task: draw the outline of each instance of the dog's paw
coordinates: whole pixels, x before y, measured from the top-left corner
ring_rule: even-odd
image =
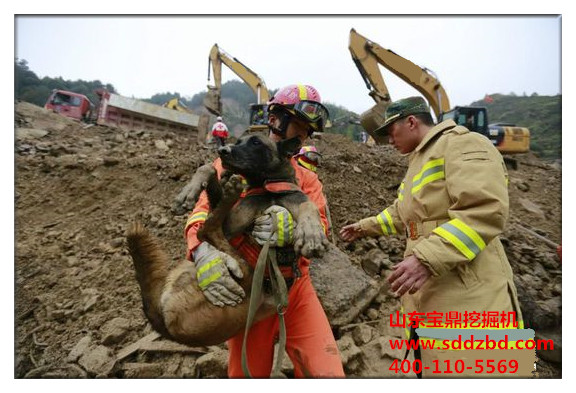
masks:
[[[231,175],[222,185],[223,190],[224,198],[231,198],[235,200],[238,199],[243,190],[244,187],[242,183],[242,177],[239,175]]]
[[[325,252],[326,252],[329,242],[325,235],[322,227],[320,223],[310,219],[306,219],[299,222],[295,230],[295,235],[294,248],[296,252],[308,258],[315,257],[322,257]]]

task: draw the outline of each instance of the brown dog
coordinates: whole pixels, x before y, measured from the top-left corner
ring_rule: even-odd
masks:
[[[145,313],[155,330],[174,341],[193,346],[219,344],[240,332],[246,324],[253,270],[226,240],[242,233],[249,233],[254,221],[271,205],[281,205],[291,213],[297,223],[294,235],[294,251],[306,257],[321,256],[329,243],[324,233],[317,207],[296,187],[289,192],[277,193],[263,192],[244,198],[236,205],[243,188],[239,174],[245,177],[251,189],[260,189],[270,183],[279,181],[295,183],[294,169],[288,159],[299,146],[299,141],[295,139],[275,143],[263,135],[249,134],[240,138],[236,144],[222,147],[218,151],[227,172],[219,183],[215,170],[210,163],[198,169],[191,183],[201,184],[207,192],[212,211],[198,233],[198,238],[209,243],[240,261],[243,277],[239,282],[247,296],[238,306],[216,307],[206,299],[198,285],[194,263],[183,260],[173,269],[169,269],[169,259],[153,236],[141,224],[134,224],[128,232],[128,246],[133,260],[140,289]],[[276,311],[269,298],[265,295],[260,304],[255,321],[271,315]]]

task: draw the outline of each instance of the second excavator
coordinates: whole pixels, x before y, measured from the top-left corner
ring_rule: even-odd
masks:
[[[382,65],[418,91],[426,98],[438,121],[452,119],[458,124],[463,125],[472,131],[478,132],[488,137],[502,154],[526,153],[529,149],[530,139],[530,131],[526,128],[504,123],[488,124],[488,112],[485,107],[468,106],[457,106],[451,108],[448,96],[439,80],[430,69],[423,68],[370,40],[351,29],[349,41],[349,48],[352,58],[369,90],[369,94],[375,101],[376,105],[360,115],[361,124],[377,143],[386,143],[387,141],[374,134],[374,130],[384,121],[382,115],[392,100],[379,68],[379,64]]]
[[[214,77],[214,85],[208,84],[208,91],[204,101],[204,105],[209,112],[217,116],[222,115],[221,89],[222,83],[222,63],[228,67],[237,75],[253,90],[256,95],[256,103],[250,106],[249,132],[256,132],[261,131],[266,133],[268,129],[266,123],[267,116],[266,109],[266,104],[270,98],[270,94],[263,79],[255,72],[236,58],[231,56],[222,49],[215,43],[209,54],[208,80],[210,83],[210,66]]]

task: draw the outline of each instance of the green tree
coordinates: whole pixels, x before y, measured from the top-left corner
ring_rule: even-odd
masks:
[[[95,92],[96,89],[104,88],[113,93],[117,92],[112,84],[103,84],[100,80],[92,81],[77,80],[75,81],[65,80],[60,76],[55,78],[47,77],[39,78],[34,72],[29,69],[27,60],[15,58],[15,92],[14,96],[15,100],[21,100],[32,103],[39,106],[43,106],[54,88],[71,91],[86,95],[95,105],[99,100],[98,96]]]

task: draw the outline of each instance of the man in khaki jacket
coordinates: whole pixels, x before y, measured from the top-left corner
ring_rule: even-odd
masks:
[[[399,235],[405,234],[407,238],[405,259],[396,265],[388,279],[392,290],[401,297],[404,316],[422,316],[425,322],[431,322],[426,317],[442,315],[442,323],[433,326],[444,328],[457,327],[468,328],[477,326],[464,325],[464,316],[480,316],[481,321],[491,314],[492,328],[512,327],[506,315],[515,316],[519,328],[523,327],[512,271],[499,238],[507,221],[509,212],[506,168],[502,156],[485,136],[472,132],[450,119],[434,125],[428,106],[422,97],[410,97],[392,103],[386,110],[384,123],[375,133],[388,136],[389,142],[401,153],[409,156],[409,167],[398,191],[397,199],[379,214],[343,227],[339,233],[343,240],[350,241],[366,236]],[[421,350],[423,366],[432,366],[433,359],[439,359],[442,367],[442,351]],[[443,374],[431,375],[431,370],[424,370],[424,375],[447,377]],[[452,318],[452,322],[463,322],[460,326],[446,322],[447,318]],[[491,328],[486,326],[482,323],[476,328]]]

